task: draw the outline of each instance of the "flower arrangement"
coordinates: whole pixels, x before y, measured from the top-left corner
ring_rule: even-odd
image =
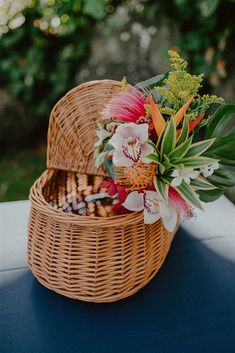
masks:
[[[108,169],[111,178],[103,182],[102,187],[106,188],[109,196],[117,199],[112,211],[123,213],[133,211],[144,211],[144,223],[151,224],[161,218],[166,229],[171,231],[175,228],[179,213],[187,219],[193,216],[193,208],[203,209],[201,201],[208,202],[214,200],[224,193],[227,187],[235,184],[235,129],[228,128],[234,118],[235,112],[235,105],[224,103],[223,99],[215,96],[199,95],[203,75],[196,76],[187,72],[187,62],[181,58],[176,51],[168,51],[172,70],[131,87],[124,78],[122,82],[122,90],[113,97],[102,113],[103,119],[97,132],[98,140],[95,145],[95,161],[98,169],[102,164]],[[218,109],[212,114],[206,114],[213,104],[219,105]]]

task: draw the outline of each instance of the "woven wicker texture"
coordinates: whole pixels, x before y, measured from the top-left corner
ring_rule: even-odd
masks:
[[[28,263],[33,273],[39,281],[48,288],[68,297],[95,302],[110,302],[124,298],[134,293],[144,286],[154,276],[161,266],[168,252],[174,235],[178,227],[171,233],[164,228],[161,220],[151,225],[143,224],[143,213],[135,213],[105,217],[83,216],[77,214],[62,212],[53,202],[57,204],[68,197],[68,188],[63,186],[57,176],[58,170],[63,170],[72,172],[105,175],[104,171],[97,172],[94,167],[93,160],[94,143],[96,139],[95,133],[97,129],[96,121],[101,118],[100,112],[114,93],[120,90],[120,82],[105,80],[83,84],[72,90],[58,102],[51,114],[48,136],[48,169],[33,185],[30,192],[30,197],[32,204],[29,222],[28,253]],[[55,179],[57,183],[55,188]]]

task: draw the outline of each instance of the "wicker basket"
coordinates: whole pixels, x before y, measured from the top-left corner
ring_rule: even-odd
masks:
[[[51,204],[50,200],[54,198],[66,197],[69,189],[60,187],[58,175],[62,175],[64,186],[72,178],[76,188],[76,173],[105,176],[105,170],[95,170],[93,162],[93,151],[96,138],[97,122],[100,118],[100,113],[113,94],[120,90],[120,82],[106,80],[85,83],[68,92],[56,105],[51,114],[48,135],[48,142],[47,169],[39,179],[35,182],[30,191],[31,209],[29,224],[28,251],[28,263],[35,277],[46,287],[68,297],[93,302],[111,302],[127,297],[139,290],[154,276],[161,266],[167,254],[174,235],[178,227],[171,233],[166,230],[161,221],[151,225],[143,224],[143,213],[135,213],[105,217],[82,216],[71,213],[62,212]]]

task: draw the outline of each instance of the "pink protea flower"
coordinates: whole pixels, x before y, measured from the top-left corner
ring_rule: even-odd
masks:
[[[181,196],[173,187],[169,187],[169,191],[168,194],[170,202],[184,215],[185,219],[188,219],[193,217],[194,216],[193,211],[191,207]]]
[[[147,95],[145,92],[141,92],[137,89],[133,88],[128,91],[123,91],[114,96],[110,103],[107,105],[103,111],[103,115],[105,119],[113,118],[119,121],[126,122],[132,122],[136,123],[141,118],[146,117],[146,112],[145,105],[147,102]]]

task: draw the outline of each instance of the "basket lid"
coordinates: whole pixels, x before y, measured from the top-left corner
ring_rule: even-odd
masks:
[[[121,88],[120,82],[111,80],[102,80],[100,81],[93,81],[81,84],[68,92],[62,99],[60,99],[51,112],[48,133],[47,162],[48,169],[58,169],[78,172],[81,173],[105,175],[105,171],[100,168],[98,172],[94,165],[93,155],[94,149],[94,144],[97,139],[96,134],[97,128],[97,123],[101,118],[101,113],[105,106],[115,93],[119,92]]]

